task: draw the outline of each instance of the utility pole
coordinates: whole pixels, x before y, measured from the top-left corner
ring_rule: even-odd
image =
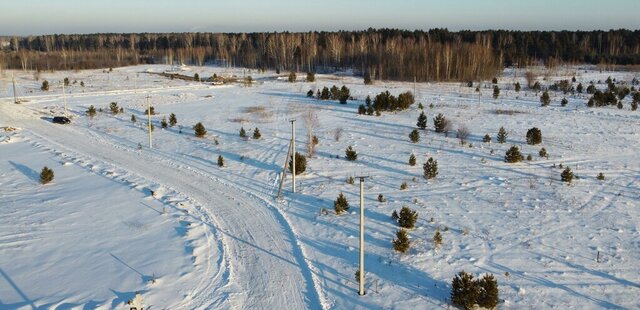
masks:
[[[63,99],[64,105],[64,115],[67,116],[67,106],[65,90],[65,85],[63,81],[62,86]]]
[[[414,96],[418,97],[417,96],[416,89],[417,78],[414,74],[414,93],[413,91]]]
[[[292,192],[295,193],[296,191],[296,169],[295,138],[295,119],[291,120],[290,121],[292,125],[292,136],[291,140],[292,160]]]
[[[12,72],[13,91],[14,95],[14,103],[17,104],[19,103],[18,98],[17,100],[16,83],[15,76]]]
[[[366,294],[364,287],[364,180],[369,176],[359,176],[360,182],[360,239],[359,262],[359,295],[361,296]]]
[[[152,148],[152,133],[151,114],[150,103],[149,99],[150,97],[148,94],[146,97],[147,103],[147,107],[148,107],[147,111],[148,117],[148,124],[149,142],[149,148]]]

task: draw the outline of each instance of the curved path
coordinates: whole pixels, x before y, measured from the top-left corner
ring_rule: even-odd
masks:
[[[169,307],[195,309],[214,308],[313,309],[322,308],[319,296],[314,285],[311,271],[289,225],[275,207],[267,201],[228,185],[219,182],[216,177],[190,167],[188,163],[180,163],[164,154],[150,150],[140,152],[121,146],[98,135],[93,135],[85,128],[56,125],[41,119],[36,111],[29,110],[28,106],[1,103],[0,108],[0,120],[7,125],[19,127],[31,134],[34,141],[51,149],[56,155],[71,154],[76,159],[103,165],[110,165],[162,187],[185,196],[195,205],[194,214],[206,227],[207,251],[204,256],[207,261],[197,285],[187,295],[181,304]],[[211,257],[210,253],[215,252],[213,247],[217,247],[218,257]]]

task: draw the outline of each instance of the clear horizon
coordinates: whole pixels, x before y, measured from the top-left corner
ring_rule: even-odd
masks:
[[[274,1],[247,0],[237,3],[194,0],[187,3],[174,0],[145,1],[141,0],[113,0],[108,3],[76,0],[61,0],[42,3],[36,0],[2,3],[3,17],[0,21],[0,36],[55,34],[170,32],[263,32],[284,31],[299,32],[314,31],[365,30],[369,28],[392,28],[412,30],[419,29],[446,28],[453,31],[464,30],[539,30],[544,31],[579,30],[583,31],[621,29],[640,30],[640,20],[636,16],[640,8],[640,0],[618,0],[614,6],[606,6],[600,1],[587,0],[562,2],[547,0],[523,3],[505,0],[498,0],[487,3],[465,0],[451,1],[444,3],[434,1],[402,0],[392,2],[377,0],[353,0],[348,2],[335,0],[315,1],[286,0]]]

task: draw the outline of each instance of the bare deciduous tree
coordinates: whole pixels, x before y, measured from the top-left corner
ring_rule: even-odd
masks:
[[[470,134],[470,131],[466,125],[462,124],[458,127],[456,134],[457,134],[457,138],[460,140],[460,144],[463,145],[465,144]]]
[[[303,117],[305,124],[305,128],[307,132],[307,152],[309,157],[313,156],[315,152],[315,144],[313,139],[315,130],[319,125],[319,120],[316,113],[312,108],[309,108],[304,112]]]

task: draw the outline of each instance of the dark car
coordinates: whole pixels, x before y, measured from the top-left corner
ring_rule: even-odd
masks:
[[[70,119],[64,116],[55,116],[52,121],[53,123],[62,124],[69,124],[71,122]]]

